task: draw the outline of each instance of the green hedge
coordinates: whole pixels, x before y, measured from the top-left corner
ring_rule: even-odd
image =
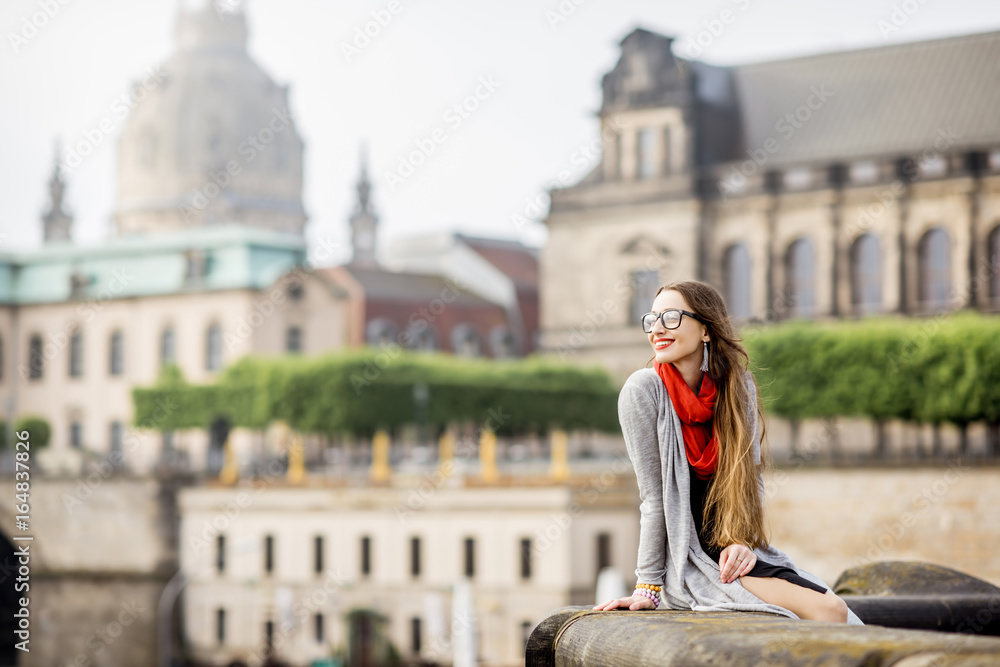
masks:
[[[1000,421],[1000,318],[967,312],[924,319],[880,318],[819,324],[801,322],[761,328],[747,333],[746,342],[767,409],[773,414],[792,419],[853,416],[926,422],[965,424],[978,420]]]
[[[550,428],[592,428],[609,432],[617,432],[617,390],[605,372],[537,358],[499,362],[458,358],[450,355],[364,349],[339,352],[322,357],[243,358],[226,370],[214,385],[189,385],[177,374],[163,374],[154,387],[133,390],[136,425],[161,430],[203,427],[220,415],[229,419],[233,426],[262,429],[273,419],[282,419],[301,432],[370,435],[376,428],[391,428],[415,421],[414,384],[427,384],[426,423],[439,428],[453,422],[471,421],[481,424],[491,420],[498,433],[543,432]]]
[[[159,430],[206,427],[217,416],[227,417],[232,425],[262,430],[273,419],[283,419],[300,432],[369,435],[377,428],[392,428],[415,421],[414,384],[425,383],[429,389],[426,423],[436,427],[469,420],[481,425],[491,418],[498,433],[543,432],[554,427],[620,432],[617,417],[617,390],[604,371],[535,357],[509,361],[471,360],[447,355],[366,349],[343,351],[321,357],[244,358],[225,370],[214,385],[191,385],[174,369],[168,368],[153,387],[133,390],[136,425]],[[1000,318],[968,313],[932,318],[875,318],[827,323],[796,322],[765,326],[744,332],[754,371],[769,413],[790,419],[852,416],[962,425],[974,421],[1000,422]]]
[[[15,433],[24,431],[28,431],[30,437],[29,441],[32,448],[40,449],[45,447],[49,444],[51,436],[51,427],[49,422],[45,418],[37,416],[26,415],[19,418],[15,421]],[[18,437],[15,435],[15,443]]]

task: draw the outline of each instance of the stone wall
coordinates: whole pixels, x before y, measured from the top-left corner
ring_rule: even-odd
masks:
[[[772,544],[789,554],[798,566],[816,574],[832,585],[843,570],[866,562],[890,560],[918,560],[949,567],[1000,585],[1000,559],[995,552],[1000,540],[1000,467],[975,467],[955,463],[932,467],[901,467],[890,469],[836,469],[778,468],[765,477],[768,495],[766,503]]]
[[[156,606],[161,592],[176,569],[173,498],[155,479],[106,478],[97,473],[88,478],[32,478],[29,531],[15,531],[13,481],[0,482],[0,495],[12,501],[0,505],[0,530],[8,541],[13,534],[32,536],[29,584],[30,652],[20,657],[22,667],[69,665],[85,667],[119,667],[156,664]],[[15,548],[27,542],[14,542]]]

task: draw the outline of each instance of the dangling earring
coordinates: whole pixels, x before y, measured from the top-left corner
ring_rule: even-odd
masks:
[[[709,362],[708,341],[703,341],[703,360],[700,369],[703,372],[709,372],[708,360]]]

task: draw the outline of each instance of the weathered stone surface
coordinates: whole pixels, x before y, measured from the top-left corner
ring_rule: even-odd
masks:
[[[1000,636],[1000,589],[985,581],[958,571],[933,564],[909,562],[879,562],[847,570],[837,580],[834,590],[843,597],[853,611],[868,624],[888,627],[931,630]]]
[[[865,627],[789,619],[775,615],[756,613],[665,611],[594,611],[588,607],[567,607],[555,611],[537,627],[529,641],[526,656],[526,666],[609,665],[619,667],[658,665],[819,665],[842,666],[906,665],[910,667],[929,665],[975,667],[1000,664],[1000,639],[869,626]]]
[[[976,594],[990,596],[1000,595],[1000,588],[986,581],[956,570],[928,563],[897,561],[884,561],[847,569],[839,577],[833,587],[838,594],[879,596],[884,595],[927,595]]]

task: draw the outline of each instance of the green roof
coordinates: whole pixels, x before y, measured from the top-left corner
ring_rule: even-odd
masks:
[[[250,288],[263,289],[271,286],[280,276],[306,262],[306,242],[302,236],[233,225],[194,228],[177,232],[118,237],[97,245],[83,246],[66,243],[47,245],[38,249],[0,253],[0,304],[29,304],[62,302],[72,300],[109,299]],[[188,279],[189,256],[193,253],[205,257],[206,269],[201,278]],[[78,290],[73,290],[73,276],[77,276]]]

